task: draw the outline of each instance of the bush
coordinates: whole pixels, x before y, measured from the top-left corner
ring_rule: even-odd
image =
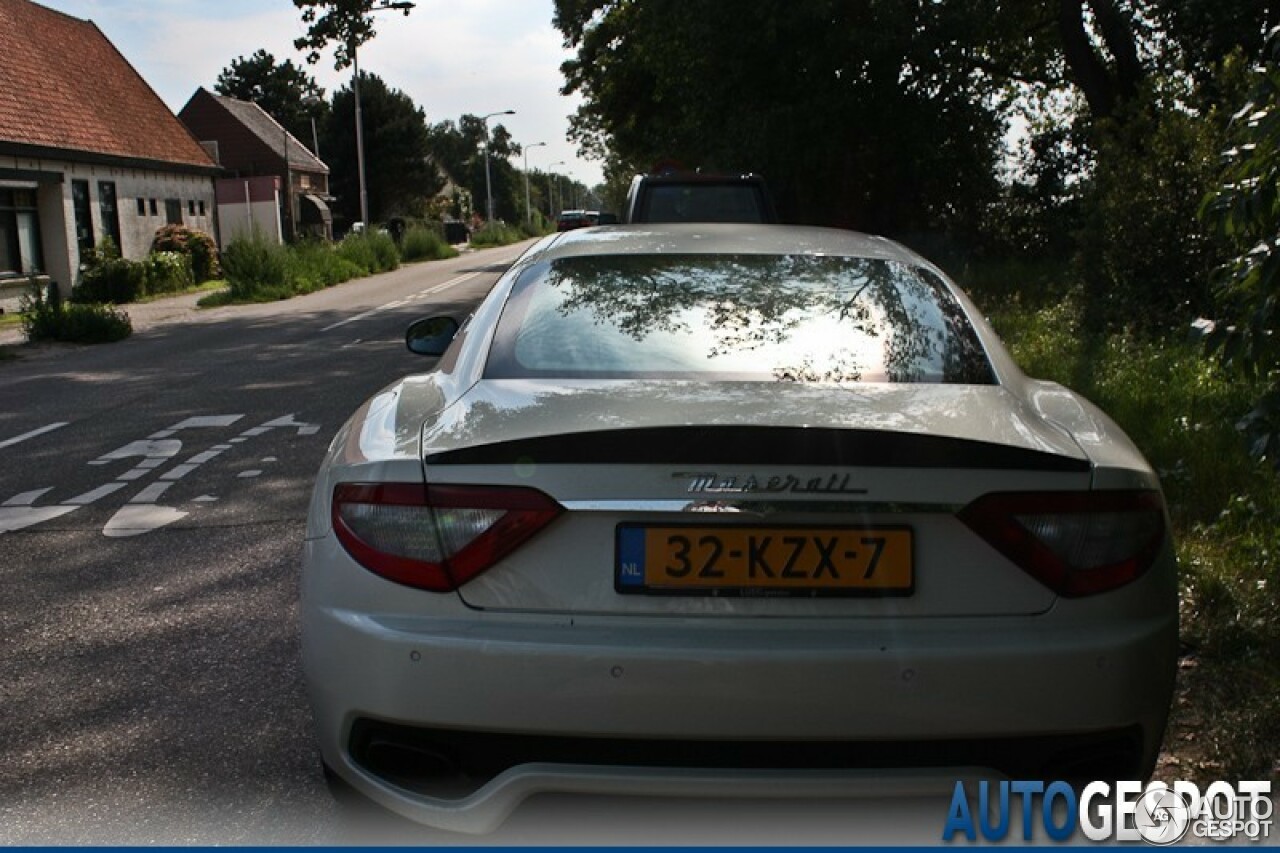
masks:
[[[194,283],[201,283],[219,277],[221,273],[217,247],[212,237],[204,232],[181,225],[166,225],[157,230],[151,248],[151,252],[179,252],[189,258]]]
[[[365,274],[365,270],[348,259],[341,256],[328,244],[315,242],[302,242],[288,248],[289,267],[288,272],[291,285],[296,293],[307,293],[347,281]]]
[[[176,251],[153,251],[144,262],[145,270],[145,294],[150,295],[185,291],[195,284],[191,257]]]
[[[410,227],[405,233],[401,242],[400,251],[404,261],[435,260],[456,257],[458,252],[449,245],[439,233],[428,227],[415,225]]]
[[[518,230],[504,223],[498,222],[491,222],[472,234],[470,243],[474,246],[493,247],[506,245],[517,242],[524,238]]]
[[[73,289],[71,300],[77,303],[110,303],[121,304],[133,302],[147,291],[147,267],[143,264],[112,256],[100,249],[81,273],[80,279]]]
[[[399,267],[400,257],[394,241],[389,234],[378,231],[348,235],[338,246],[338,254],[360,267],[368,274],[391,270]]]
[[[289,254],[285,247],[268,241],[260,234],[255,234],[250,237],[236,239],[228,245],[222,257],[222,266],[231,297],[235,301],[267,301],[284,298],[293,295],[288,273],[290,265]]]
[[[63,304],[55,287],[50,292],[49,298],[45,299],[43,286],[35,285],[30,295],[23,297],[21,304],[23,331],[29,341],[53,340],[82,343],[104,343],[122,339],[131,335],[132,327],[127,314],[109,305],[97,304]]]

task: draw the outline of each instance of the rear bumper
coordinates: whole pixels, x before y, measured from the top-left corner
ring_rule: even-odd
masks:
[[[359,610],[328,606],[326,590],[304,589],[303,630],[304,664],[323,757],[348,783],[385,806],[423,823],[463,831],[488,831],[525,797],[540,791],[653,794],[780,795],[803,788],[835,797],[904,783],[908,792],[949,791],[958,777],[1011,771],[1030,778],[1103,777],[1085,767],[1108,765],[1128,776],[1148,773],[1159,749],[1172,691],[1177,644],[1176,609],[1151,605],[1168,583],[1155,572],[1108,600],[1061,602],[1046,614],[1032,617],[929,620],[739,620],[511,615],[469,610],[451,596],[437,596],[438,616],[374,613],[366,600]],[[451,743],[521,744],[501,761],[474,762],[475,749],[456,750],[432,786],[433,747],[442,740]],[[752,752],[837,757],[819,760],[713,757]],[[370,730],[390,749],[390,763],[369,754]],[[428,771],[401,772],[418,746]],[[674,753],[711,755],[663,764],[662,749]],[[639,750],[616,752],[624,743],[639,743]]]

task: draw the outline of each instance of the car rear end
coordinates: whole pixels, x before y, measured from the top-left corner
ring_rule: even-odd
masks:
[[[845,382],[574,375],[518,331],[542,328],[536,298],[516,282],[504,299],[504,321],[484,339],[486,373],[427,420],[413,469],[407,441],[373,447],[375,434],[406,435],[418,412],[407,390],[384,410],[382,431],[349,426],[317,488],[304,575],[304,658],[325,761],[351,785],[401,814],[438,826],[485,831],[532,792],[793,795],[949,788],[959,774],[1000,774],[1022,778],[1127,778],[1150,772],[1167,715],[1176,643],[1176,587],[1166,518],[1156,478],[1128,442],[1108,446],[1106,459],[977,361],[960,359],[963,382]],[[626,311],[602,289],[592,291],[620,327]],[[582,292],[570,289],[552,311],[583,311]],[[736,328],[764,328],[756,306]],[[747,262],[731,269],[735,282],[753,269]]]

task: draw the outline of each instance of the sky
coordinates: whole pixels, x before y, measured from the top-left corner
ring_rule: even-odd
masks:
[[[529,168],[569,175],[590,186],[601,182],[601,163],[578,158],[576,145],[567,139],[568,123],[580,100],[558,94],[564,80],[558,66],[572,54],[563,46],[561,35],[552,25],[553,0],[416,0],[417,6],[407,17],[397,11],[376,14],[377,36],[359,49],[360,68],[410,96],[432,123],[512,109],[517,115],[490,118],[490,127],[502,123],[520,145],[547,144],[527,151]],[[212,91],[219,73],[236,58],[265,49],[280,62],[289,59],[304,68],[330,96],[336,88],[350,85],[351,71],[335,72],[331,48],[311,67],[292,42],[306,30],[291,0],[38,0],[43,5],[76,17],[92,20],[176,114],[200,85]],[[512,161],[523,169],[523,156]]]

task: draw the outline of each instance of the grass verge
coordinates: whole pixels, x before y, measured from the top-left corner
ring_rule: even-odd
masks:
[[[1280,522],[1280,477],[1268,466],[1251,459],[1236,424],[1259,389],[1207,361],[1181,330],[1162,337],[1142,338],[1125,331],[1101,331],[1090,328],[1078,293],[1050,287],[1032,299],[993,288],[990,299],[980,283],[968,287],[977,302],[995,307],[989,318],[1027,374],[1059,382],[1087,396],[1116,420],[1160,473],[1169,506],[1179,561],[1182,654],[1176,698],[1165,743],[1165,762],[1190,781],[1276,778],[1280,771]]]

